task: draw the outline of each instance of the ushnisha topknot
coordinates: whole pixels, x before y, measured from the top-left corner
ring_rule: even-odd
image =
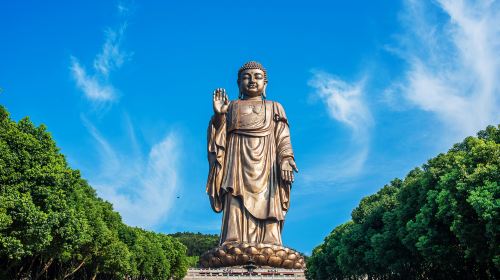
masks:
[[[258,62],[254,61],[250,61],[241,66],[238,72],[238,80],[239,80],[241,72],[248,69],[259,69],[263,71],[264,73],[264,79],[267,83],[268,79],[267,76],[267,72],[265,68]]]

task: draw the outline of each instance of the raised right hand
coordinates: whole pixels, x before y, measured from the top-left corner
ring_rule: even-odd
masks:
[[[218,88],[214,91],[213,96],[213,109],[215,114],[223,114],[227,113],[229,105],[229,100],[227,95],[225,89],[221,88]]]

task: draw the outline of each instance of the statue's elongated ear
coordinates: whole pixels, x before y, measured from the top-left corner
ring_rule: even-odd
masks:
[[[239,78],[236,80],[239,92],[238,93],[238,99],[242,99],[243,97],[243,95],[240,88],[240,80]]]
[[[262,97],[265,98],[266,98],[266,89],[268,84],[267,81],[265,81],[264,86],[262,93]]]

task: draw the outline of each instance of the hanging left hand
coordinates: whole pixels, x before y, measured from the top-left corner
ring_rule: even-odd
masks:
[[[286,158],[282,160],[280,168],[281,172],[281,177],[284,182],[288,184],[289,184],[293,183],[294,179],[294,175],[293,171],[298,172],[298,169],[295,162],[293,158]]]

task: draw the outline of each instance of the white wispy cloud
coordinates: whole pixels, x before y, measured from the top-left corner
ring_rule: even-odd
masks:
[[[105,32],[105,41],[99,53],[95,56],[91,70],[86,69],[75,56],[71,56],[71,61],[70,70],[78,88],[82,91],[87,99],[94,102],[107,102],[116,100],[118,97],[117,91],[111,82],[110,77],[111,72],[120,68],[126,60],[130,58],[131,54],[122,49],[122,43],[127,24],[125,20],[117,29],[107,28]],[[117,8],[120,14],[124,13],[126,7],[120,3]]]
[[[128,3],[126,4],[122,2],[120,2],[119,4],[118,2],[117,8],[119,15],[124,16],[128,16],[130,13],[132,9],[131,10],[132,3]]]
[[[408,69],[400,80],[391,85],[385,92],[389,95],[402,96],[412,104],[420,109],[435,114],[444,126],[447,133],[452,135],[450,140],[454,141],[466,135],[472,135],[487,125],[500,123],[500,3],[496,1],[437,0],[434,6],[420,0],[407,0],[403,19],[408,32],[400,37],[401,48],[396,51],[408,64]],[[436,9],[445,15],[443,24],[435,14]]]
[[[82,114],[82,121],[87,130],[94,140],[99,156],[99,162],[89,170],[90,176],[89,182],[97,191],[101,197],[111,202],[127,224],[150,229],[160,226],[169,213],[180,186],[178,171],[180,142],[177,134],[173,132],[168,134],[160,141],[152,146],[148,154],[143,153],[137,139],[134,127],[127,114],[124,118],[126,127],[123,133],[129,145],[125,149],[115,143],[108,140],[87,117]],[[118,97],[117,91],[110,79],[110,75],[121,67],[130,58],[131,54],[123,50],[122,44],[127,25],[126,21],[114,29],[108,27],[105,32],[105,40],[100,51],[93,60],[91,69],[87,70],[77,58],[72,55],[70,69],[77,86],[84,94],[88,101],[100,104],[111,101],[115,101]],[[130,12],[129,7],[119,2],[117,9],[120,16],[128,16]]]
[[[326,105],[326,109],[329,115],[333,120],[341,123],[351,129],[351,146],[341,153],[334,156],[329,155],[325,162],[321,162],[306,170],[301,175],[306,184],[316,183],[330,184],[356,176],[362,171],[365,163],[368,156],[371,132],[374,122],[371,112],[366,103],[364,93],[364,80],[354,83],[349,83],[331,74],[319,71],[315,71],[308,83],[315,90],[314,94]],[[314,188],[314,192],[320,189]]]
[[[172,132],[151,147],[149,154],[143,155],[136,144],[134,128],[130,122],[126,123],[128,127],[129,140],[132,144],[132,151],[120,151],[113,147],[89,120],[82,116],[83,123],[96,142],[100,160],[96,168],[95,175],[90,181],[91,185],[96,188],[100,196],[111,202],[127,224],[147,228],[153,228],[161,224],[168,215],[180,186],[178,171],[178,165],[180,158],[180,152],[181,147],[178,134]]]
[[[328,112],[331,118],[348,126],[354,131],[352,132],[361,136],[367,133],[373,122],[371,114],[365,103],[363,94],[364,86],[364,80],[353,84],[350,84],[326,72],[316,71],[313,77],[308,84],[315,89],[317,94],[327,107]]]
[[[89,75],[85,69],[80,63],[76,57],[71,57],[71,65],[70,69],[77,86],[85,95],[89,99],[93,101],[113,101],[116,97],[116,91],[112,84],[111,84],[105,79],[99,75]]]
[[[108,28],[105,33],[106,35],[106,39],[101,51],[94,60],[93,66],[96,72],[105,77],[108,77],[110,71],[121,67],[125,60],[129,55],[121,49],[122,39],[127,26],[125,22],[116,30]]]

